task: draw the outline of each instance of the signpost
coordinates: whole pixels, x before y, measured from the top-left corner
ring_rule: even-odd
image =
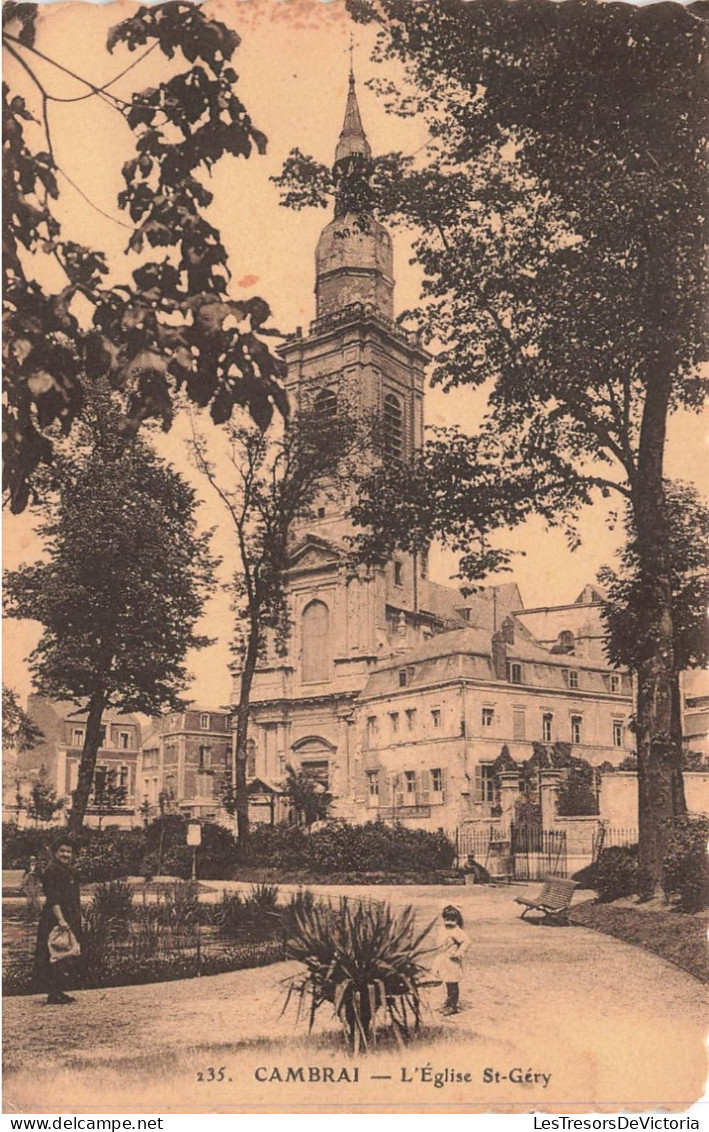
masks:
[[[192,847],[192,883],[195,887],[195,898],[198,899],[197,886],[197,849],[201,844],[201,824],[198,822],[189,822],[187,828],[187,845]],[[201,977],[201,941],[199,917],[195,925],[196,937],[197,974]]]
[[[197,876],[197,849],[201,844],[201,824],[198,822],[189,822],[187,828],[187,845],[192,847],[193,852],[192,861],[192,882],[196,884]]]

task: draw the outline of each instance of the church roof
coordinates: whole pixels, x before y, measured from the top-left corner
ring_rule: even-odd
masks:
[[[499,627],[507,616],[524,608],[517,583],[506,583],[488,587],[464,598],[459,590],[451,586],[446,586],[427,580],[423,598],[423,603],[427,611],[442,619],[457,622],[461,627],[465,624],[473,628],[482,628],[492,632],[495,627]],[[463,610],[470,611],[464,615]]]
[[[355,155],[359,155],[371,160],[371,149],[363,127],[356,94],[354,74],[351,70],[349,78],[349,87],[344,120],[335,155],[335,163]]]

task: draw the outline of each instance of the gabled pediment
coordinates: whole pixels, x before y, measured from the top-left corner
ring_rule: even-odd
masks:
[[[312,569],[319,569],[337,564],[341,561],[342,553],[339,547],[335,544],[311,534],[308,534],[293,547],[289,555],[289,570]]]

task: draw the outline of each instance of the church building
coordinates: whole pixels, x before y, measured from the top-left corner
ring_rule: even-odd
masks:
[[[515,584],[496,585],[468,598],[429,579],[426,556],[400,553],[391,561],[353,577],[344,564],[348,498],[319,507],[315,518],[295,531],[290,555],[288,589],[293,629],[285,658],[274,653],[257,673],[253,686],[250,734],[255,754],[254,776],[263,782],[279,784],[289,765],[314,773],[334,797],[332,815],[360,822],[376,817],[452,832],[464,822],[487,819],[496,803],[491,766],[505,743],[515,759],[530,757],[533,741],[572,743],[576,754],[596,764],[620,761],[634,749],[628,726],[632,710],[630,679],[611,671],[599,651],[568,628],[552,642],[539,642],[524,622],[523,602]],[[333,169],[338,189],[334,217],[322,231],[315,254],[316,317],[305,334],[300,328],[286,343],[287,389],[293,405],[304,402],[334,413],[340,400],[381,422],[383,459],[407,459],[423,445],[425,353],[417,335],[394,322],[393,240],[383,224],[361,214],[371,163],[371,150],[360,117],[353,74]],[[359,183],[357,212],[352,212],[352,187]]]

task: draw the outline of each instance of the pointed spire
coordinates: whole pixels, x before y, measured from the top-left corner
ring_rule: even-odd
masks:
[[[364,156],[367,160],[371,159],[371,148],[363,128],[355,88],[355,80],[352,57],[353,53],[353,46],[351,41],[350,46],[350,60],[349,89],[343,126],[335,153],[335,163],[355,155]]]

